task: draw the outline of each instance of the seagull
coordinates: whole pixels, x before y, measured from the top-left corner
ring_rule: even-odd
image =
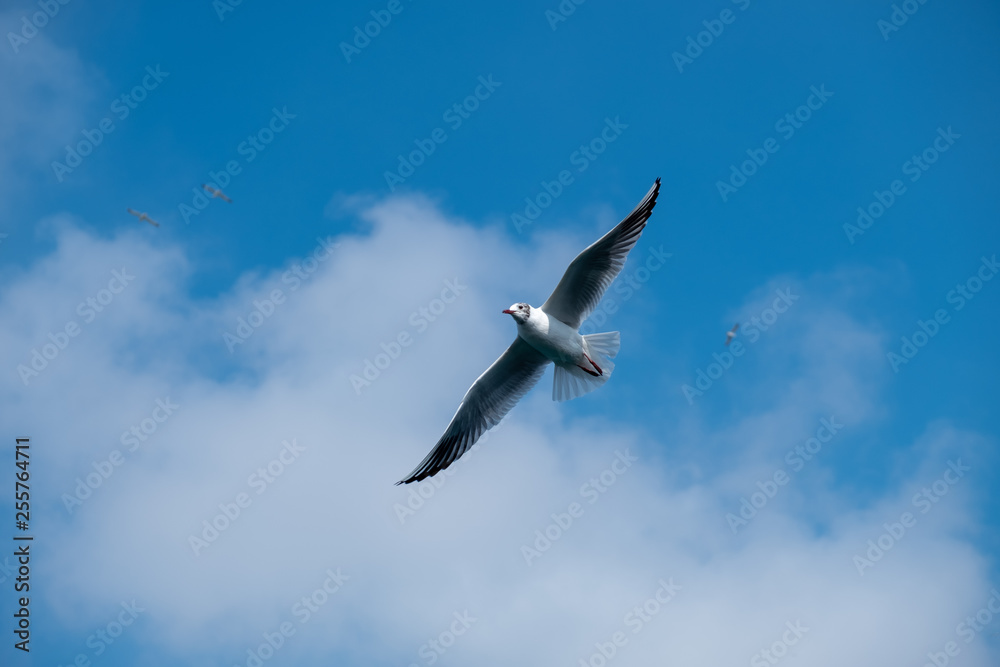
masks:
[[[736,337],[737,333],[736,333],[739,328],[739,323],[736,323],[732,329],[726,333],[726,337],[725,346],[729,346],[733,339]]]
[[[420,481],[445,469],[464,454],[488,430],[500,422],[514,406],[540,379],[549,363],[555,363],[553,401],[569,400],[590,392],[603,385],[611,375],[620,345],[620,331],[583,335],[577,331],[600,301],[604,293],[623,268],[627,255],[637,242],[655,205],[660,183],[658,177],[650,190],[632,212],[608,233],[580,253],[572,262],[549,298],[539,308],[520,301],[501,311],[514,319],[518,333],[514,342],[471,386],[441,438],[420,464],[396,485]]]
[[[221,199],[228,203],[232,203],[232,200],[228,197],[220,190],[218,190],[206,184],[201,185],[212,197]]]
[[[129,208],[126,210],[131,214],[138,217],[140,221],[144,221],[148,222],[152,225],[157,227],[161,226],[157,222],[150,218],[148,214],[144,212],[139,212]]]

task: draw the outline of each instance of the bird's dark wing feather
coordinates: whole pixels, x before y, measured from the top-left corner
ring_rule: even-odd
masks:
[[[555,317],[576,330],[596,307],[607,289],[623,268],[628,253],[636,243],[656,203],[660,182],[658,177],[655,183],[637,207],[613,229],[578,255],[569,266],[556,288],[541,308],[547,314]]]
[[[396,484],[419,481],[446,468],[460,457],[490,428],[499,423],[521,398],[539,381],[550,360],[519,337],[511,345],[471,386],[446,430],[436,445],[420,464],[405,478]]]

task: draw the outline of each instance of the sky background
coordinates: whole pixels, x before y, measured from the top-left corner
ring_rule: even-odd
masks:
[[[1000,644],[1000,507],[998,381],[997,179],[1000,5],[985,0],[776,4],[747,0],[694,3],[432,3],[415,0],[299,4],[2,2],[0,16],[0,374],[4,540],[14,537],[14,438],[31,437],[31,655],[13,649],[15,558],[0,556],[2,664],[21,665],[494,665],[925,665],[996,666]],[[486,440],[433,483],[393,487],[434,445],[471,382],[509,345],[516,327],[499,311],[518,300],[541,305],[571,259],[628,213],[658,176],[663,184],[651,221],[589,330],[623,332],[614,377],[599,391],[565,404],[551,402],[551,371]],[[201,183],[220,185],[233,203],[199,200]],[[230,522],[217,517],[241,496],[250,500]],[[150,213],[158,229],[129,215],[128,207]],[[735,322],[744,325],[732,348],[722,344]],[[210,522],[226,527],[198,547]],[[856,228],[860,207],[878,216]]]

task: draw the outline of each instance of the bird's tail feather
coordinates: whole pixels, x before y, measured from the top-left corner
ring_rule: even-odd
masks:
[[[620,332],[614,331],[587,335],[583,336],[588,353],[600,365],[597,356],[602,356],[613,368],[613,364],[609,360],[616,357],[620,348]]]
[[[553,387],[553,401],[564,401],[573,399],[588,393],[603,385],[610,378],[615,366],[612,360],[617,354],[620,348],[620,333],[616,331],[588,335],[584,336],[585,349],[590,357],[600,368],[603,374],[595,376],[574,365],[564,366],[556,363]]]

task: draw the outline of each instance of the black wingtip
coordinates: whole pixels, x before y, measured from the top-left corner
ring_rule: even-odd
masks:
[[[656,177],[654,184],[644,198],[636,207],[631,216],[638,214],[644,214],[643,220],[648,218],[656,204],[658,196],[661,181],[660,177]]]

